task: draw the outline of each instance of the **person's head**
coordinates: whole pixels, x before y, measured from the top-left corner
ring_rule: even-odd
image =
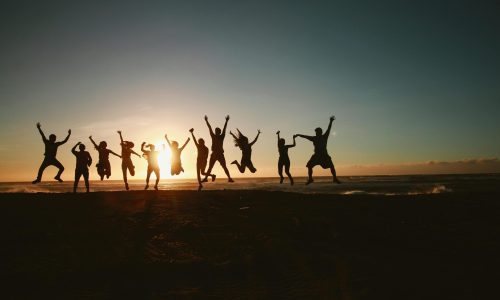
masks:
[[[84,151],[86,148],[87,147],[83,144],[79,144],[79,149],[80,151]]]
[[[238,130],[238,135],[234,140],[235,146],[238,147],[244,147],[248,145],[248,138],[245,136]]]
[[[151,144],[148,145],[151,151],[155,151],[155,145]]]
[[[198,142],[200,146],[201,145],[204,146],[205,144],[205,142],[203,138],[199,138]]]
[[[99,147],[102,148],[106,148],[107,147],[107,143],[105,141],[101,141],[99,144]]]
[[[178,148],[179,145],[177,141],[172,141],[171,145],[172,145],[173,148]]]
[[[124,142],[126,147],[130,149],[132,149],[134,147],[134,143],[129,141],[126,141]]]
[[[321,136],[322,134],[322,129],[318,127],[318,128],[315,129],[316,135],[317,136]]]
[[[220,128],[218,127],[216,127],[215,130],[215,134],[217,135],[221,135],[222,132]]]
[[[51,142],[55,142],[56,140],[56,135],[54,134],[50,134],[49,137],[49,141]]]
[[[285,144],[285,139],[284,138],[280,138],[278,143],[280,147],[281,146],[284,146]]]

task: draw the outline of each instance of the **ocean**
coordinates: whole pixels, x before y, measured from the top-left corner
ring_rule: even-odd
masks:
[[[476,193],[496,191],[500,188],[500,174],[469,174],[465,175],[417,175],[395,176],[363,176],[339,177],[343,184],[333,184],[330,177],[318,177],[313,184],[305,186],[306,177],[298,177],[294,186],[290,185],[287,178],[283,184],[279,184],[279,178],[235,178],[235,183],[228,183],[224,177],[218,179],[214,182],[205,183],[203,190],[217,190],[232,189],[278,191],[305,193],[356,195],[364,194],[393,196],[398,195],[410,195],[448,193]],[[49,181],[34,185],[29,182],[0,182],[0,193],[65,193],[72,192],[73,181],[67,181],[63,183]],[[197,190],[198,185],[195,179],[166,179],[160,181],[159,190]],[[117,180],[107,180],[103,181],[90,181],[90,192],[119,191],[124,190],[124,182]],[[130,190],[142,190],[144,186],[144,180],[129,180]],[[84,182],[80,181],[78,192],[84,192]],[[154,179],[150,184],[150,191],[154,183]]]

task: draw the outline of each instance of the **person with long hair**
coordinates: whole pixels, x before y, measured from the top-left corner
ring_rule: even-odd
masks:
[[[97,151],[98,151],[99,157],[98,164],[97,162],[96,166],[101,182],[104,178],[105,175],[108,180],[111,175],[111,167],[109,159],[109,154],[112,154],[116,156],[121,158],[121,156],[113,151],[107,148],[107,144],[105,141],[101,141],[98,146],[90,135],[89,138],[92,143]]]
[[[167,142],[169,145],[171,152],[171,175],[178,175],[182,172],[184,172],[181,161],[181,154],[184,149],[191,139],[189,137],[183,145],[183,146],[179,148],[179,145],[177,141],[172,141],[171,143],[168,138],[167,134],[165,134],[165,138]]]
[[[230,131],[230,133],[233,137],[235,146],[240,148],[242,152],[242,158],[240,164],[236,159],[230,164],[235,164],[240,172],[244,173],[247,167],[250,171],[250,172],[254,173],[258,170],[254,166],[252,160],[251,162],[252,147],[256,142],[261,132],[259,129],[258,133],[253,141],[249,143],[249,141],[247,137],[241,133],[239,129],[237,129],[238,134],[237,136]]]
[[[283,170],[284,168],[285,172],[289,179],[291,185],[294,185],[294,181],[292,176],[290,172],[290,159],[288,154],[288,150],[291,148],[296,146],[296,137],[294,134],[293,139],[293,144],[289,145],[285,145],[285,140],[284,138],[280,138],[280,131],[277,131],[277,135],[278,143],[277,141],[279,155],[278,164],[278,173],[280,177],[280,184],[282,184],[284,180],[283,174]]]

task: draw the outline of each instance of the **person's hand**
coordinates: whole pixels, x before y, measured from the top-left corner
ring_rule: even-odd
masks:
[[[38,128],[40,129],[41,127],[41,123],[39,122],[38,121],[36,125],[37,127]]]
[[[147,142],[142,142],[141,146],[142,145],[143,147],[146,143]]]
[[[80,145],[82,143],[80,142],[79,142],[75,145]]]
[[[195,128],[192,128],[188,131],[192,133],[193,133],[194,129]]]
[[[279,129],[276,133],[278,136],[280,133]]]
[[[120,131],[122,130],[118,130],[117,133],[119,133],[121,135],[122,132]]]
[[[259,128],[258,130],[258,134],[262,133],[261,132]]]
[[[226,119],[227,122],[230,118],[230,116],[228,114],[225,119]]]
[[[231,130],[230,133],[232,135],[234,135]]]
[[[334,121],[335,120],[335,116],[332,115],[330,118],[330,121]]]
[[[204,118],[207,122],[208,120],[208,118],[206,114],[204,117]]]
[[[298,135],[299,134],[294,134],[293,136],[294,140]]]
[[[89,139],[92,139],[92,136],[90,134]]]
[[[167,134],[164,135],[165,139],[169,140],[168,139],[168,138]]]
[[[68,132],[69,136],[71,133],[71,129],[69,129]]]

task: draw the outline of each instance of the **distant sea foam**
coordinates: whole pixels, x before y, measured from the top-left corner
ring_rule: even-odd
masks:
[[[429,175],[385,176],[364,176],[340,177],[342,184],[333,184],[330,177],[316,178],[314,183],[308,186],[304,184],[306,179],[302,177],[296,178],[296,184],[292,187],[286,179],[283,184],[279,184],[279,178],[236,178],[234,183],[228,183],[224,177],[217,178],[216,182],[209,182],[204,184],[204,190],[215,190],[234,189],[279,191],[305,193],[318,193],[352,195],[410,195],[484,191],[495,189],[500,185],[500,174],[481,174],[479,175]],[[69,181],[62,183],[48,181],[35,185],[25,182],[0,183],[0,193],[61,193],[72,192],[73,182]],[[197,190],[198,185],[195,179],[168,179],[160,181],[159,190]],[[124,185],[122,181],[114,180],[106,181],[91,181],[90,188],[91,192],[114,191],[124,191]],[[131,190],[143,190],[145,181],[133,180],[129,182]],[[78,192],[84,192],[84,183],[80,182]]]

